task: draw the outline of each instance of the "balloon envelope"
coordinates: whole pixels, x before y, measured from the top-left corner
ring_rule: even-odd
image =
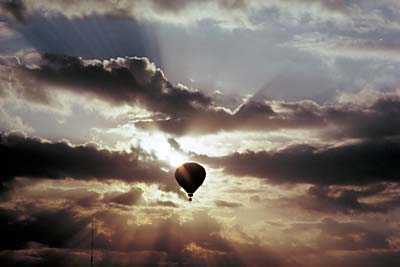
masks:
[[[204,181],[206,176],[206,172],[204,168],[199,164],[192,162],[187,162],[177,168],[175,172],[175,177],[179,185],[187,192],[189,197],[192,197],[194,192],[201,186]]]

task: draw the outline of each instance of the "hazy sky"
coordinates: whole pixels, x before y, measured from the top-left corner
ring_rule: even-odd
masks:
[[[0,227],[4,232],[0,242],[0,266],[88,266],[90,262],[90,223],[93,216],[95,224],[95,266],[222,266],[387,267],[400,265],[400,89],[400,3],[396,0],[217,0],[109,0],[68,1],[0,0]],[[199,161],[207,170],[207,178],[190,203],[174,179],[175,168],[186,161]]]

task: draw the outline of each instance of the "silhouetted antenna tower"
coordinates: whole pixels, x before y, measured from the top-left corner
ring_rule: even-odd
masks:
[[[94,240],[94,221],[92,216],[91,229],[91,267],[93,267],[93,256]]]

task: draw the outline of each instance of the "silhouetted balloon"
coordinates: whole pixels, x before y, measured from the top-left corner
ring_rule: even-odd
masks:
[[[206,176],[206,172],[204,168],[200,165],[196,163],[192,162],[187,162],[177,168],[175,172],[175,177],[179,185],[187,192],[189,197],[189,201],[191,201],[194,193],[202,184],[204,181]]]

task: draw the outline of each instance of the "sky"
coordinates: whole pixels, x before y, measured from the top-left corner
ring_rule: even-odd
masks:
[[[145,0],[62,1],[58,0],[0,0],[0,229],[0,266],[90,266],[91,219],[94,223],[94,265],[101,267],[138,266],[247,267],[388,267],[400,265],[400,3],[396,0]],[[207,177],[190,202],[174,178],[175,169],[185,162],[197,162],[206,168]]]

